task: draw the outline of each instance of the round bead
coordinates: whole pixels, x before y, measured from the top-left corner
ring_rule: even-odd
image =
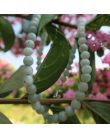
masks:
[[[25,44],[26,46],[27,47],[34,48],[35,46],[34,42],[31,40],[26,40]]]
[[[83,101],[85,98],[85,93],[81,92],[77,92],[75,95],[76,99],[80,101]]]
[[[25,57],[23,61],[25,65],[29,66],[33,64],[33,58],[30,56],[26,56],[28,57]]]
[[[71,107],[76,110],[76,109],[80,109],[81,105],[81,103],[79,101],[75,100],[74,99],[71,103]]]
[[[88,46],[86,44],[82,44],[81,46],[80,44],[79,50],[80,52],[87,51],[88,50]]]
[[[23,54],[26,56],[28,56],[32,55],[33,51],[32,48],[27,47],[23,50]]]
[[[30,33],[27,35],[27,39],[30,40],[34,41],[35,42],[37,38],[35,33]]]
[[[35,103],[37,100],[37,95],[36,94],[32,94],[28,96],[28,101],[31,103]]]
[[[85,51],[81,53],[81,57],[82,59],[86,59],[90,58],[90,53],[87,51]]]
[[[78,44],[81,45],[86,43],[87,42],[85,38],[86,37],[80,37],[78,40]]]
[[[92,71],[92,70],[91,66],[87,65],[83,67],[82,68],[82,73],[86,73],[90,74]]]
[[[38,101],[34,103],[32,103],[32,108],[36,110],[39,110],[41,106],[40,102]]]
[[[91,75],[89,74],[82,74],[81,76],[81,80],[84,82],[89,82],[91,79]]]
[[[88,84],[83,82],[81,82],[78,87],[80,91],[87,91],[88,89]]]
[[[42,106],[42,104],[39,109],[36,111],[43,114],[47,111],[45,107],[46,106]]]
[[[35,19],[30,22],[30,26],[37,26],[38,24],[39,19]]]
[[[58,114],[53,114],[52,117],[52,122],[57,123],[59,118]]]
[[[68,117],[73,116],[74,110],[73,111],[72,107],[69,106],[65,108],[65,112]]]
[[[83,26],[79,26],[78,29],[78,33],[83,32],[85,32],[85,27]]]
[[[81,66],[90,65],[90,61],[87,59],[82,59],[80,63]]]
[[[25,73],[27,75],[32,75],[33,73],[33,68],[29,66],[25,66],[24,74]]]
[[[67,117],[65,112],[63,111],[62,111],[58,114],[59,118],[58,116],[59,120],[59,122],[63,122],[66,121]]]
[[[81,31],[79,32],[78,33],[78,37],[84,37],[85,36],[85,32]]]
[[[36,86],[32,84],[32,86],[31,84],[28,88],[27,86],[27,90],[28,94],[35,94],[37,90]]]
[[[29,32],[36,33],[37,33],[37,27],[35,26],[30,26],[29,28]]]
[[[29,85],[32,85],[33,83],[33,77],[29,75],[28,75],[24,78],[24,82]]]

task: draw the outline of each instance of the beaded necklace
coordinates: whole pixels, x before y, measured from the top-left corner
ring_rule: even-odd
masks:
[[[33,59],[31,56],[33,52],[34,44],[36,37],[37,27],[40,19],[40,15],[34,15],[30,24],[29,29],[29,33],[27,34],[26,47],[23,52],[25,56],[24,60],[23,60],[25,68],[26,75],[24,79],[25,85],[28,95],[28,100],[31,104],[33,109],[42,114],[46,120],[47,119],[50,122],[57,123],[66,121],[68,117],[73,116],[76,110],[80,109],[81,105],[81,100],[82,102],[85,98],[85,93],[88,89],[88,83],[91,79],[91,73],[92,69],[90,65],[90,61],[89,60],[90,54],[88,51],[88,46],[86,45],[85,30],[85,23],[81,20],[78,25],[78,39],[79,49],[81,53],[81,59],[80,63],[81,67],[81,81],[78,87],[78,92],[76,92],[75,99],[76,100],[72,100],[70,106],[64,107],[66,108],[62,111],[58,113],[52,114],[49,113],[49,109],[47,106],[41,105],[40,100],[42,98],[41,94],[37,94],[37,89],[35,85],[33,83],[33,70],[31,66],[33,63]]]

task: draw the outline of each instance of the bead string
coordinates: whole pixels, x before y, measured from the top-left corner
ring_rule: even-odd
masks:
[[[47,119],[50,123],[51,122],[55,123],[62,122],[66,121],[68,117],[73,116],[73,114],[76,112],[74,111],[80,109],[81,105],[81,101],[84,100],[85,96],[84,92],[88,90],[88,86],[87,82],[89,82],[91,78],[90,71],[91,73],[91,68],[89,64],[90,64],[89,60],[88,60],[90,56],[89,51],[88,53],[88,48],[86,44],[85,33],[85,29],[84,24],[82,21],[79,23],[78,30],[78,42],[80,46],[80,48],[79,48],[81,52],[81,58],[82,58],[80,63],[81,65],[82,74],[81,75],[81,82],[79,85],[79,90],[76,94],[75,97],[76,99],[71,101],[71,105],[66,107],[65,107],[64,111],[58,112],[60,113],[52,114],[54,115],[49,114],[49,108],[46,106],[41,105],[40,100],[42,98],[41,94],[36,94],[37,90],[36,86],[33,83],[33,79],[32,74],[33,76],[33,71],[31,65],[33,64],[33,60],[31,56],[33,52],[32,48],[34,47],[34,43],[36,39],[36,35],[35,34],[37,30],[36,31],[36,27],[38,24],[39,16],[37,15],[35,15],[32,20],[29,28],[29,32],[27,36],[26,44],[26,48],[24,49],[24,53],[25,57],[23,61],[24,63],[26,74],[25,78],[24,79],[25,84],[28,94],[28,99],[31,104],[32,104],[32,108],[36,110],[37,112],[42,114],[46,120]]]

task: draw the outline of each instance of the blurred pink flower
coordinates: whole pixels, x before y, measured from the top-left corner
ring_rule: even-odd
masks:
[[[69,78],[68,80],[67,78],[67,81],[63,83],[63,86],[66,87],[72,86],[74,84],[73,80]]]
[[[102,62],[110,65],[110,53],[109,53],[103,58]]]
[[[65,98],[75,98],[75,91],[71,89],[70,89],[64,93],[63,96]]]

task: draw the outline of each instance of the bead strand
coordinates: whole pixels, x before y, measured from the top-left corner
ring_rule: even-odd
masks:
[[[90,58],[88,57],[89,53],[86,49],[86,51],[85,50],[82,52],[81,50],[81,57],[83,61],[80,63],[83,65],[81,65],[83,73],[82,72],[81,82],[79,86],[79,90],[81,90],[81,92],[77,92],[75,96],[76,100],[72,100],[71,105],[66,107],[65,110],[53,115],[49,114],[49,108],[40,104],[40,99],[42,98],[41,94],[36,94],[37,90],[36,86],[33,84],[32,71],[30,66],[33,64],[33,60],[31,56],[32,54],[32,49],[34,46],[35,37],[36,29],[36,25],[38,22],[37,15],[33,17],[31,26],[30,26],[29,30],[32,30],[28,33],[33,33],[32,35],[28,34],[28,36],[26,42],[26,46],[31,49],[24,49],[24,53],[25,57],[24,59],[24,63],[26,67],[26,69],[28,73],[25,78],[25,81],[28,94],[28,99],[31,104],[32,104],[32,108],[36,110],[37,112],[42,114],[44,117],[46,119],[51,122],[55,123],[59,122],[63,122],[67,120],[68,117],[73,116],[73,115],[75,111],[76,110],[80,109],[81,105],[81,103],[80,103],[85,97],[84,91],[88,90],[88,86],[87,82],[89,81],[88,79],[88,75],[90,75],[90,74],[91,73],[86,73],[86,70],[90,67],[84,68],[82,67],[86,66],[84,65],[90,61],[86,59]],[[85,44],[86,42],[86,40],[84,36],[83,37],[81,36],[85,34],[85,32],[81,34],[80,34],[78,42],[79,42],[81,47],[82,43]],[[85,56],[85,53],[83,54],[84,51],[86,54]],[[90,76],[89,80],[92,77]],[[83,27],[82,28],[85,30]],[[85,60],[87,61],[84,61]],[[88,65],[89,67],[89,64]]]

